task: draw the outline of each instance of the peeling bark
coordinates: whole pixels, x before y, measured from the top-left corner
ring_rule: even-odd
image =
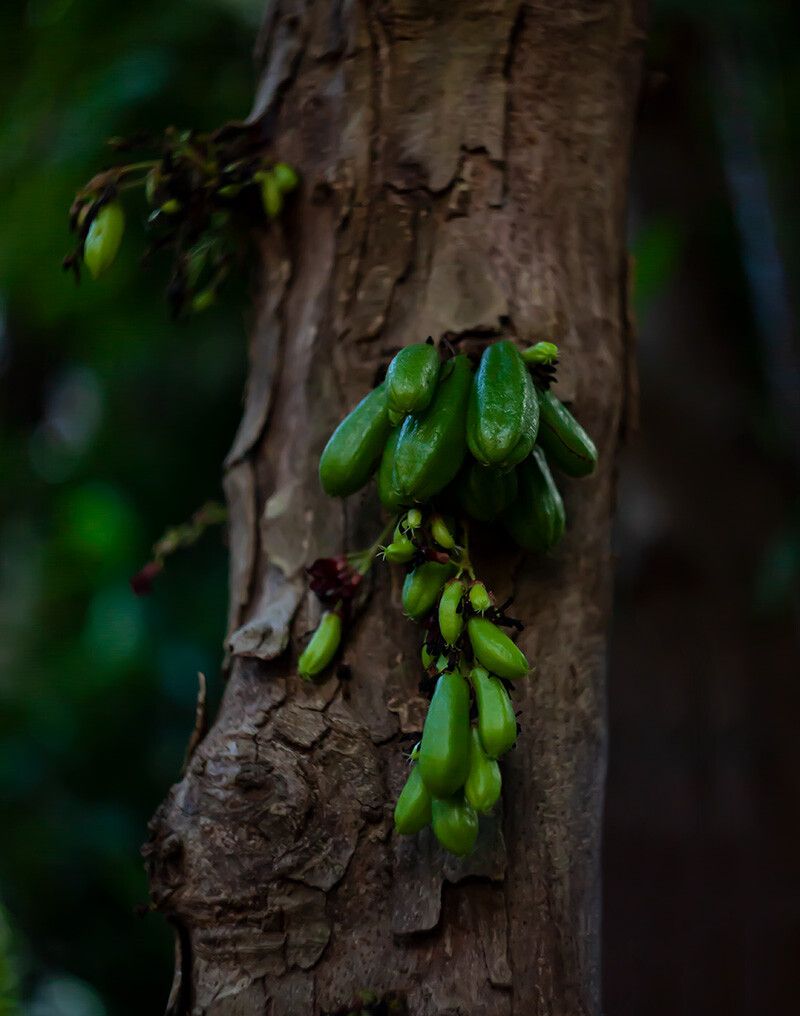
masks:
[[[271,5],[257,48],[261,74],[254,115],[275,115],[277,152],[302,171],[302,190],[288,213],[263,241],[262,286],[243,421],[225,465],[231,524],[230,678],[219,715],[152,821],[147,856],[154,902],[178,929],[179,959],[169,1012],[213,1016],[317,1014],[347,1006],[359,990],[399,993],[413,1016],[599,1013],[599,837],[605,764],[604,647],[611,577],[609,546],[615,456],[632,381],[623,224],[628,154],[642,34],[634,1],[399,0],[282,0]],[[349,630],[345,655],[352,677],[307,687],[293,674],[299,645],[318,614],[302,576],[312,558],[369,544],[381,524],[375,494],[368,491],[338,505],[323,496],[315,474],[319,453],[334,424],[366,391],[394,349],[427,336],[471,344],[502,333],[522,340],[553,339],[565,348],[559,389],[598,440],[601,465],[593,479],[563,483],[570,525],[563,547],[548,561],[521,557],[490,532],[478,539],[474,556],[501,598],[511,594],[527,626],[520,643],[539,670],[515,695],[524,733],[504,765],[504,812],[483,824],[478,850],[461,862],[442,852],[427,832],[412,840],[393,836],[390,811],[402,781],[403,751],[421,724],[417,631],[400,615],[398,574],[378,569],[368,607]]]

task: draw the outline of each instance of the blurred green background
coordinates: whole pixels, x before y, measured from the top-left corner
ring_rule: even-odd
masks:
[[[220,464],[238,422],[244,369],[246,307],[237,295],[188,323],[172,323],[162,299],[165,264],[139,268],[144,231],[131,203],[121,260],[101,283],[77,286],[58,266],[70,244],[65,215],[75,189],[112,158],[106,138],[171,125],[209,129],[248,112],[253,83],[250,55],[264,0],[145,0],[111,7],[96,0],[32,0],[0,8],[0,109],[0,807],[0,1015],[123,1016],[162,1011],[172,972],[171,936],[160,918],[138,913],[148,896],[139,853],[147,820],[179,771],[193,718],[197,670],[205,672],[217,699],[226,592],[226,554],[218,530],[172,561],[147,600],[133,597],[127,583],[166,526],[183,521],[208,498],[220,497]],[[748,973],[763,937],[773,959],[800,941],[800,912],[780,905],[795,866],[780,844],[798,841],[794,779],[768,807],[770,790],[799,759],[786,720],[800,705],[793,696],[800,555],[797,496],[800,385],[792,304],[800,269],[796,172],[800,143],[797,8],[791,3],[655,1],[632,179],[631,245],[636,265],[635,309],[640,325],[643,427],[624,465],[617,542],[619,577],[610,682],[612,746],[606,843],[606,979],[610,1013],[760,1013],[794,982],[789,961],[766,984]],[[732,912],[730,885],[764,864],[777,865],[776,886],[753,889],[766,908],[750,938],[730,942],[718,928],[741,927],[753,916],[749,895]],[[690,973],[692,951],[718,958],[713,973]],[[726,874],[708,895],[708,871]]]

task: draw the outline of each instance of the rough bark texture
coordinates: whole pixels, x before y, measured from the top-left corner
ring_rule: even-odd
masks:
[[[302,171],[303,187],[289,214],[263,240],[262,295],[251,344],[251,371],[243,420],[225,466],[231,512],[230,678],[219,715],[154,819],[147,853],[155,902],[177,928],[178,958],[170,1011],[219,1016],[318,1014],[347,1006],[359,990],[399,993],[412,1016],[598,1013],[599,1007],[599,836],[605,761],[604,648],[611,570],[609,543],[615,455],[631,390],[624,223],[627,164],[641,34],[633,0],[553,0],[549,2],[401,0],[376,4],[331,0],[282,0],[270,7],[258,48],[261,74],[255,113],[276,115],[276,151]],[[398,573],[377,569],[369,603],[349,633],[345,655],[353,676],[305,686],[293,674],[299,641],[315,622],[316,606],[307,594],[302,568],[314,558],[371,543],[380,523],[373,491],[339,504],[324,498],[315,475],[319,453],[334,423],[364,394],[395,348],[430,335],[472,345],[497,335],[556,340],[565,348],[559,389],[598,440],[602,464],[589,481],[563,483],[570,525],[563,547],[548,561],[519,557],[491,533],[477,541],[478,566],[527,624],[521,643],[539,670],[515,695],[524,733],[505,764],[505,813],[484,824],[477,854],[459,863],[440,851],[427,833],[401,841],[391,831],[391,810],[404,774],[403,748],[419,729],[426,705],[419,693],[419,631],[400,614]]]

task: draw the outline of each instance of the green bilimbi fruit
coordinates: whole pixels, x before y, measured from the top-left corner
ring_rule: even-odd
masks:
[[[435,542],[444,549],[450,550],[456,547],[454,538],[443,518],[439,514],[432,516],[431,523],[431,534]]]
[[[541,341],[526,349],[521,352],[521,356],[526,364],[540,364],[551,365],[557,360],[559,353],[558,346],[553,343],[545,341]]]
[[[333,610],[323,614],[318,626],[300,657],[298,661],[298,673],[306,679],[317,675],[330,663],[338,649],[341,639],[342,622],[339,614]]]
[[[402,607],[407,616],[414,620],[420,620],[433,610],[445,582],[454,575],[456,568],[452,563],[443,563],[426,561],[410,572],[405,579],[402,592]]]
[[[413,501],[426,501],[449,484],[460,468],[466,451],[464,431],[467,403],[471,381],[471,368],[467,357],[460,355],[451,360],[448,375],[439,383],[432,403],[421,416],[407,416],[401,427],[394,459],[393,485],[400,496]],[[442,372],[449,369],[446,364]]]
[[[387,391],[390,412],[401,418],[410,413],[421,413],[427,408],[433,398],[438,379],[440,363],[437,348],[430,343],[416,343],[405,347],[398,352],[390,363],[386,376]]]
[[[517,500],[503,513],[503,521],[508,532],[521,547],[534,552],[545,552],[554,546],[562,537],[565,526],[565,514],[563,502],[550,472],[544,454],[540,448],[535,448],[533,454],[518,467],[519,485]]]
[[[478,715],[478,732],[485,752],[491,758],[499,758],[514,746],[517,736],[517,723],[511,699],[499,678],[492,676],[482,667],[474,667],[470,674],[470,679],[475,693]]]
[[[506,339],[486,347],[472,386],[467,417],[467,442],[474,457],[485,466],[510,468],[527,457],[535,443],[539,421],[539,407],[531,377],[515,345]]]
[[[263,208],[268,218],[272,220],[278,217],[283,207],[283,196],[282,191],[274,172],[265,172],[262,177],[261,182],[261,195]]]
[[[446,644],[450,646],[454,645],[463,630],[464,622],[462,603],[466,585],[460,580],[454,579],[445,586],[440,599],[438,611],[438,618],[440,630]]]
[[[422,513],[417,509],[411,509],[405,514],[404,523],[407,529],[412,530],[420,527],[422,523]]]
[[[477,728],[471,727],[469,769],[464,788],[464,793],[467,801],[478,813],[489,813],[501,795],[502,780],[499,767],[495,759],[488,757]]]
[[[281,193],[285,194],[294,190],[299,185],[299,177],[296,171],[288,164],[284,162],[279,162],[274,165],[272,169],[272,174],[276,184]]]
[[[392,563],[406,563],[412,559],[415,553],[415,546],[409,538],[403,535],[395,537],[392,542],[383,548],[383,555],[384,559]]]
[[[381,384],[369,393],[338,426],[329,439],[321,455],[319,466],[319,474],[322,486],[326,493],[331,496],[345,497],[360,489],[372,475],[387,441],[390,429],[388,418],[385,385]]]
[[[432,805],[432,824],[434,833],[442,846],[451,853],[460,856],[468,855],[474,848],[479,829],[479,822],[475,810],[464,798],[462,793],[441,799],[434,798]]]
[[[465,466],[456,482],[459,501],[463,509],[476,521],[487,522],[497,517],[516,498],[518,482],[516,470],[502,471],[498,469],[483,466],[472,459]]]
[[[541,423],[538,435],[538,443],[546,453],[549,463],[567,475],[573,477],[584,477],[593,471],[597,462],[597,452],[594,444],[586,432],[567,409],[550,390],[538,390]]]
[[[92,277],[96,279],[112,265],[118,253],[125,227],[125,216],[121,205],[116,201],[112,201],[101,208],[90,224],[84,243],[83,260]]]
[[[421,660],[423,668],[427,671],[434,661],[434,658],[430,652],[427,643],[423,643],[421,650]]]
[[[397,512],[405,503],[394,487],[393,482],[394,461],[396,448],[400,432],[398,427],[391,431],[384,448],[378,471],[377,484],[379,499],[388,512]]]
[[[491,599],[484,583],[476,580],[472,584],[469,591],[469,597],[470,605],[475,612],[481,614],[491,607]]]
[[[424,724],[418,764],[423,781],[433,797],[447,797],[462,787],[468,775],[469,755],[469,720],[470,698],[469,687],[464,677],[458,671],[444,672],[437,682]]]
[[[431,822],[432,814],[431,809],[432,801],[430,793],[422,780],[418,765],[414,765],[397,800],[394,812],[394,818],[395,828],[398,833],[405,835],[414,835]]]
[[[510,638],[488,619],[481,617],[473,617],[467,623],[469,638],[478,661],[489,671],[507,679],[516,679],[526,676],[530,668],[526,657]]]

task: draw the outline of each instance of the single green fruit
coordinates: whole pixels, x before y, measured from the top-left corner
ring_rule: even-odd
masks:
[[[407,416],[401,427],[395,454],[393,481],[395,488],[402,497],[419,502],[426,501],[449,484],[460,468],[466,451],[464,431],[467,402],[471,380],[470,361],[462,354],[449,361],[452,365],[446,378],[439,383],[433,401],[422,416]]]
[[[383,553],[384,559],[392,563],[406,563],[412,559],[415,553],[415,547],[411,540],[404,536],[395,539],[383,549]]]
[[[298,673],[304,678],[309,678],[318,674],[330,663],[338,649],[341,639],[342,622],[339,614],[334,611],[324,612],[318,626],[300,657],[298,661]]]
[[[593,442],[586,432],[567,409],[550,390],[544,391],[538,390],[541,424],[537,439],[539,444],[545,452],[549,463],[567,475],[573,477],[583,477],[589,475],[595,468],[597,461],[597,451]]]
[[[435,346],[427,343],[415,343],[400,350],[392,360],[386,373],[387,392],[390,410],[402,417],[410,413],[421,413],[427,408],[433,398],[437,383],[440,364],[438,351]]]
[[[491,607],[491,599],[484,583],[476,580],[472,584],[469,591],[469,599],[472,609],[477,613],[482,614]]]
[[[388,438],[390,429],[388,420],[385,387],[383,383],[370,392],[338,426],[329,439],[320,457],[319,472],[322,487],[329,496],[345,497],[360,489],[367,481],[374,471]]]
[[[526,676],[530,668],[528,661],[522,652],[502,630],[486,618],[473,616],[467,623],[469,637],[476,657],[481,664],[491,672],[507,679],[516,679]]]
[[[494,468],[483,466],[471,458],[463,468],[456,483],[459,502],[464,511],[477,521],[486,522],[493,520],[512,503],[517,493],[518,480],[516,469],[504,471]]]
[[[492,344],[485,349],[472,385],[467,416],[467,442],[472,455],[483,465],[508,469],[526,458],[535,442],[539,420],[539,407],[531,377],[515,345],[506,339]]]
[[[422,778],[431,794],[436,797],[446,797],[462,787],[467,777],[469,760],[469,721],[470,695],[468,683],[460,673],[451,671],[443,673],[438,679],[424,724],[418,764]]]
[[[427,671],[434,661],[433,657],[429,650],[427,643],[423,643],[421,649],[421,660],[423,668]]]
[[[447,525],[441,515],[437,514],[431,518],[431,534],[435,542],[441,547],[448,550],[454,549],[456,545],[455,540]]]
[[[395,828],[398,833],[405,835],[414,835],[431,822],[431,796],[421,777],[419,766],[415,765],[412,769],[397,801],[394,812],[394,818]]]
[[[411,530],[419,528],[422,523],[422,513],[417,509],[411,509],[406,513],[405,520],[405,524],[408,529]]]
[[[498,764],[495,759],[488,757],[484,749],[478,729],[472,726],[470,740],[469,769],[464,789],[466,799],[478,813],[489,813],[501,795],[502,780]]]
[[[271,221],[278,217],[283,206],[283,195],[273,172],[267,172],[261,182],[261,189],[262,205],[267,216]]]
[[[452,563],[443,563],[426,561],[410,572],[405,579],[402,592],[402,604],[405,614],[414,620],[420,620],[432,611],[446,580],[453,576],[457,569]]]
[[[464,798],[463,793],[441,799],[434,798],[432,805],[432,826],[437,839],[446,850],[458,856],[469,854],[474,849],[479,829],[479,822],[475,810]]]
[[[463,629],[464,621],[462,603],[466,585],[460,580],[454,579],[445,586],[440,599],[438,611],[438,618],[440,630],[446,644],[452,647],[458,639]]]
[[[482,667],[474,667],[470,674],[470,679],[475,693],[478,715],[478,730],[482,744],[487,755],[491,758],[499,758],[515,745],[517,737],[517,724],[512,702],[509,695],[499,678],[491,675]]]
[[[112,201],[101,208],[90,224],[84,243],[83,259],[92,277],[96,279],[112,265],[118,253],[125,227],[125,214],[119,202]]]
[[[565,528],[565,514],[563,502],[551,474],[543,451],[537,447],[529,458],[518,467],[519,485],[517,499],[503,514],[503,521],[508,532],[519,545],[527,550],[541,553],[550,549],[561,539]]]
[[[541,341],[526,349],[521,352],[522,359],[527,364],[540,364],[551,365],[557,360],[559,353],[558,346],[553,343],[545,341]]]
[[[272,168],[272,174],[279,191],[285,194],[294,190],[299,185],[299,176],[293,167],[284,162],[278,162]]]

